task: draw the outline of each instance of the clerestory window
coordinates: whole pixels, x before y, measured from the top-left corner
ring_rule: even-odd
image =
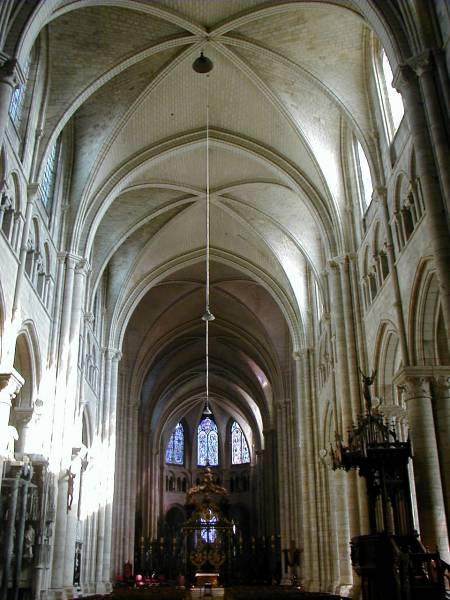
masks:
[[[231,426],[231,461],[233,465],[241,464],[245,464],[250,462],[250,457],[249,448],[244,434],[239,424],[235,420]]]
[[[31,58],[30,54],[23,69],[24,80],[23,84],[15,88],[12,94],[9,109],[9,114],[11,119],[16,127],[18,129],[20,122],[21,118],[24,104],[26,88],[30,70]]]
[[[379,106],[380,106],[384,127],[388,142],[392,140],[400,124],[404,114],[404,108],[401,94],[392,86],[393,78],[393,74],[386,54],[379,41],[375,37],[373,45],[373,66],[377,90]]]
[[[197,462],[198,466],[218,466],[219,462],[219,444],[218,429],[216,424],[212,418],[208,417],[204,417],[200,422],[197,431]]]
[[[364,151],[360,143],[355,139],[354,155],[357,178],[357,183],[362,213],[365,212],[370,204],[372,198],[373,188],[372,179],[369,165]]]
[[[165,458],[166,464],[184,465],[184,428],[181,422],[178,422],[170,438],[166,448]]]
[[[386,91],[387,109],[389,114],[388,119],[390,122],[391,137],[393,137],[399,126],[404,114],[404,108],[401,94],[392,86],[393,76],[391,68],[387,57],[383,49],[381,49],[381,63],[385,89]]]

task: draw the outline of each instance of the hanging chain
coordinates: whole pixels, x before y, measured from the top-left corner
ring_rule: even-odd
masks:
[[[210,184],[209,161],[209,76],[206,74],[206,283],[205,298],[206,310],[205,312],[206,318],[205,322],[206,328],[205,342],[206,346],[206,404],[208,407],[209,397],[209,311],[210,283],[210,267],[209,263],[210,259]]]

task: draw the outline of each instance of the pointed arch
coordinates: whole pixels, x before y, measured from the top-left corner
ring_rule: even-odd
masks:
[[[393,381],[396,373],[401,365],[401,355],[399,335],[396,326],[389,320],[383,320],[380,324],[376,340],[374,352],[374,359],[373,363],[377,374],[375,384],[375,395],[380,398],[384,405],[396,404]]]
[[[440,364],[441,359],[449,356],[448,342],[445,338],[445,328],[439,328],[441,309],[439,286],[435,268],[431,259],[423,259],[418,267],[412,289],[409,313],[409,336],[412,349],[412,356],[414,364],[426,366]]]
[[[26,329],[19,332],[16,342],[13,367],[23,377],[24,383],[18,395],[15,400],[15,405],[22,408],[32,408],[36,389],[36,377],[35,366],[33,356],[33,348],[28,331]]]

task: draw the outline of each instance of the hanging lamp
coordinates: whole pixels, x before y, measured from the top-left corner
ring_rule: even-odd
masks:
[[[213,68],[213,62],[201,52],[200,56],[196,59],[192,65],[193,70],[197,73],[206,75],[206,220],[206,257],[205,266],[206,274],[205,297],[205,311],[201,319],[205,322],[205,341],[206,371],[206,395],[203,416],[208,416],[212,414],[209,404],[209,322],[215,319],[210,309],[210,189],[209,166],[209,74]]]

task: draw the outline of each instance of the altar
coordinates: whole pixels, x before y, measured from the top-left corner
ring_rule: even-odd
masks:
[[[218,583],[219,573],[208,573],[196,572],[195,575],[195,583],[196,587],[205,587],[205,584],[209,584],[212,587],[217,587]]]

